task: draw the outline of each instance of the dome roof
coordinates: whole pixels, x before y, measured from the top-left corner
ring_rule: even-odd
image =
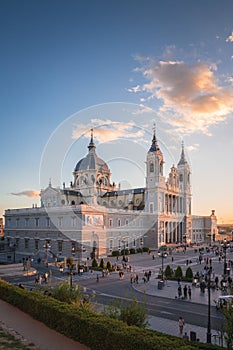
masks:
[[[85,157],[78,162],[75,168],[75,171],[94,169],[101,171],[109,171],[109,169],[107,165],[102,159],[97,156],[95,152],[91,153],[89,152],[86,157]]]
[[[109,172],[109,169],[106,163],[100,158],[96,155],[95,150],[96,147],[93,141],[93,130],[91,130],[91,139],[88,147],[89,151],[89,152],[86,157],[85,157],[82,159],[77,163],[74,171],[87,170],[93,169],[94,170],[98,170],[102,172],[105,171]]]

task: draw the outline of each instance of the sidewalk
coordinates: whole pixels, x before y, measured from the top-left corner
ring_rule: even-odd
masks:
[[[133,283],[133,288],[140,292],[144,293],[148,295],[162,297],[170,299],[174,299],[177,298],[177,291],[178,285],[177,281],[169,281],[165,282],[163,289],[158,289],[158,279],[151,277],[150,281],[145,283],[141,282],[138,284]],[[150,326],[149,328],[163,333],[173,335],[179,337],[178,320],[174,321],[166,318],[151,316],[150,314],[149,319]],[[199,288],[192,286],[191,283],[187,283],[181,282],[182,290],[183,290],[184,285],[191,286],[192,295],[190,300],[181,300],[180,303],[187,303],[196,304],[194,303],[204,304],[208,304],[207,288],[205,293],[201,293]],[[190,338],[190,332],[196,332],[196,338],[201,342],[206,343],[207,335],[207,328],[201,327],[194,325],[185,323],[184,331]],[[211,329],[212,337],[212,344],[221,345],[218,331]],[[221,293],[221,291],[211,290],[211,306],[215,305],[214,301]],[[196,306],[192,305],[192,308]]]
[[[0,299],[0,310],[1,320],[7,327],[10,331],[11,329],[25,338],[29,343],[34,343],[38,350],[90,350],[88,347],[72,340],[57,332],[49,328],[42,323],[32,318],[32,317],[13,306]]]
[[[0,309],[1,319],[8,327],[13,329],[25,338],[35,344],[39,350],[74,350],[88,350],[87,347],[64,336],[50,329],[40,322],[35,320],[18,309],[0,300]],[[152,274],[150,281],[145,283],[140,279],[140,284],[132,284],[132,287],[142,293],[149,295],[162,297],[174,300],[177,295],[178,282],[174,281],[167,281],[162,289],[158,289],[158,279],[155,278],[155,274]],[[150,325],[149,328],[166,334],[174,335],[179,337],[178,320],[174,321],[163,317],[157,317],[149,315],[149,321]],[[191,303],[193,308],[195,303],[204,304],[208,304],[207,289],[205,293],[201,293],[199,288],[191,286],[192,294],[191,300],[181,300],[180,303]],[[204,343],[206,342],[206,328],[185,323],[184,331],[190,337],[190,332],[195,332],[197,339]],[[0,278],[3,273],[9,275],[26,273],[23,270],[22,264],[18,264],[19,266],[14,265],[0,266]],[[217,330],[212,330],[212,343],[215,344],[220,345],[218,334]],[[221,291],[211,291],[211,305],[215,305],[213,300],[219,296]],[[185,284],[190,285],[192,284],[181,282],[182,289]],[[110,277],[115,278],[115,273]],[[116,273],[117,279],[118,277],[118,273]],[[32,273],[35,271],[29,271]]]

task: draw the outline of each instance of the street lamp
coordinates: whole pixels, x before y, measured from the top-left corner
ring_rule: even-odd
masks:
[[[210,266],[208,266],[207,273],[207,281],[208,297],[208,315],[207,332],[207,343],[211,343],[211,313],[210,296],[210,288],[211,274],[211,270]]]
[[[67,265],[69,269],[70,283],[70,288],[72,288],[73,280],[72,278],[73,274],[73,268],[74,266],[73,261],[73,257],[68,257],[67,260]]]
[[[48,267],[48,249],[51,248],[51,247],[47,241],[46,242],[43,247],[45,248],[46,252],[46,267]]]
[[[221,245],[224,251],[224,271],[223,273],[224,277],[225,277],[227,273],[227,269],[226,254],[227,248],[228,248],[230,244],[229,243],[226,239],[225,237],[224,239],[221,243]]]

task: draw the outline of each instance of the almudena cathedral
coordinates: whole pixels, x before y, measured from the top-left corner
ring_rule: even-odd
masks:
[[[54,188],[50,181],[48,187],[41,191],[41,206],[21,209],[9,209],[5,211],[5,236],[9,247],[14,247],[16,261],[29,256],[36,258],[45,255],[45,249],[49,250],[50,257],[63,259],[69,256],[80,257],[84,261],[94,254],[98,257],[105,257],[114,250],[137,248],[144,246],[154,250],[163,245],[183,243],[213,242],[217,233],[217,220],[214,209],[209,216],[196,216],[192,215],[191,199],[190,168],[185,155],[184,145],[182,144],[181,155],[176,168],[173,164],[167,179],[164,175],[164,159],[154,130],[151,144],[146,155],[146,180],[145,187],[124,190],[111,183],[111,173],[107,164],[98,157],[92,129],[87,155],[76,163],[73,173],[73,180],[67,188],[63,182],[63,188]]]

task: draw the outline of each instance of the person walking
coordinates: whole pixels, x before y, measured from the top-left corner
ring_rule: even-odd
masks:
[[[187,295],[188,289],[186,284],[183,288],[184,299],[187,299]]]
[[[183,333],[184,323],[184,319],[181,315],[179,318],[178,325],[179,323],[179,330],[181,336]]]
[[[189,285],[188,290],[189,300],[191,300],[192,293],[191,288]]]
[[[182,288],[180,284],[178,287],[178,298],[180,299],[182,296]]]

